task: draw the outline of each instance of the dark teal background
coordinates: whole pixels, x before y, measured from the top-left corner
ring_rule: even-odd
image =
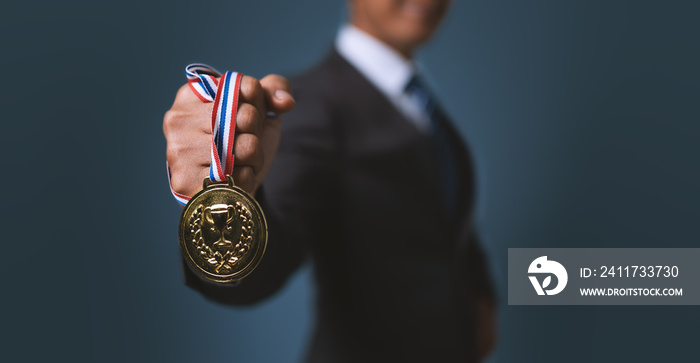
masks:
[[[3,4],[0,27],[2,83],[0,98],[3,211],[0,257],[2,355],[4,361],[154,361],[297,362],[303,355],[312,319],[313,289],[308,266],[275,298],[251,309],[213,305],[183,285],[176,232],[180,209],[169,194],[165,172],[165,144],[161,129],[162,117],[184,79],[184,65],[197,61],[259,77],[272,72],[290,75],[307,67],[326,52],[344,15],[344,1],[128,1],[117,2],[49,1]],[[419,56],[438,95],[472,148],[478,175],[477,219],[501,298],[500,341],[492,362],[696,361],[700,307],[622,306],[505,306],[507,247],[697,247],[700,212],[700,86],[699,5],[690,1],[456,1],[441,31]]]

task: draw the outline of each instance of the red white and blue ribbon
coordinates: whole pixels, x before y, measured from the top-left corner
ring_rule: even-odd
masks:
[[[228,71],[222,74],[210,66],[203,64],[190,64],[185,69],[190,88],[199,99],[206,103],[214,102],[212,114],[212,124],[211,164],[208,178],[213,182],[225,182],[228,175],[232,175],[234,163],[233,147],[240,85],[242,74]],[[191,197],[175,192],[170,186],[171,191],[177,202],[185,206]],[[168,168],[168,178],[170,179],[169,166]]]

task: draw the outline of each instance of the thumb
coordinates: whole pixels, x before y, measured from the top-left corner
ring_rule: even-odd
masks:
[[[279,114],[288,112],[292,110],[296,103],[291,93],[291,88],[287,79],[278,75],[272,74],[266,76],[260,80],[260,83],[265,92],[266,104],[268,108],[268,112],[279,113]]]

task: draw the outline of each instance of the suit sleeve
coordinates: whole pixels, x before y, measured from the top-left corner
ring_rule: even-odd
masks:
[[[247,278],[232,284],[212,283],[193,273],[187,264],[183,262],[186,284],[209,299],[223,304],[246,305],[257,303],[271,296],[279,290],[306,259],[311,245],[322,238],[332,224],[330,212],[338,182],[336,142],[327,103],[323,101],[323,95],[316,94],[303,88],[296,88],[294,92],[297,105],[293,111],[282,117],[282,136],[279,150],[271,169],[256,197],[266,216],[268,227],[268,247],[259,265]]]

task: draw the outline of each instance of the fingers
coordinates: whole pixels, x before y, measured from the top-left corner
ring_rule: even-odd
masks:
[[[240,100],[247,103],[251,104],[260,111],[266,111],[263,89],[257,79],[247,76],[243,76],[240,85]]]
[[[236,131],[244,133],[251,133],[256,135],[260,135],[262,124],[262,111],[251,104],[247,103],[239,103],[238,110],[236,120]]]
[[[249,166],[235,166],[233,172],[232,176],[235,182],[236,186],[250,193],[254,190],[255,184],[255,177],[253,168]]]
[[[235,158],[232,176],[237,186],[254,195],[256,187],[256,175],[259,175],[264,168],[265,159],[261,139],[264,135],[264,121],[268,108],[264,95],[265,91],[260,82],[251,77],[243,76],[240,87],[240,101],[236,121],[236,128],[237,132],[234,141],[233,151]]]
[[[238,135],[251,134],[258,137],[262,134],[263,120],[266,113],[266,108],[264,99],[263,90],[260,84],[256,79],[247,76],[243,76],[240,86],[240,100],[235,122],[237,134],[234,143],[234,154],[236,157],[243,156],[237,151],[238,139]]]
[[[235,136],[234,141],[234,171],[236,167],[243,166],[251,167],[254,173],[257,174],[262,169],[264,161],[264,156],[262,148],[260,144],[260,140],[256,135],[248,133],[243,133]]]
[[[290,88],[286,79],[280,76],[271,75],[266,77],[260,82],[251,77],[243,76],[240,85],[239,103],[236,118],[236,130],[232,152],[235,156],[234,167],[232,174],[235,184],[253,195],[262,181],[276,152],[280,137],[279,118],[266,120],[266,112],[283,113],[294,108],[295,102],[290,93]],[[175,192],[190,196],[195,194],[202,188],[202,180],[209,175],[210,156],[212,139],[211,116],[214,104],[202,102],[192,91],[190,86],[187,84],[180,87],[172,107],[164,116],[163,129],[167,143],[166,153],[171,175],[171,186]]]
[[[171,187],[175,192],[190,196],[194,195],[201,189],[203,180],[209,176],[210,158],[210,148],[192,146],[203,142],[197,142],[184,144],[175,138],[169,138],[166,154],[169,164],[171,176]],[[234,149],[235,161],[232,175],[235,181],[236,185],[249,192],[254,190],[255,182],[255,177],[264,166],[264,157],[258,136],[248,133],[242,133],[235,136]],[[203,138],[204,143],[208,145],[212,142],[209,134]]]
[[[183,142],[179,136],[173,136],[168,138],[166,153],[171,176],[171,187],[175,192],[186,195],[191,196],[201,189],[203,179],[208,173],[210,160],[210,156],[208,148],[199,147],[200,142]],[[211,140],[211,135],[204,135],[203,140]]]
[[[171,109],[167,111],[164,118],[163,129],[166,136],[170,133],[179,133],[185,130],[189,132],[198,131],[204,133],[211,134],[211,115],[213,108],[213,103],[204,103],[197,98],[191,90],[189,84],[184,84],[178,91]]]
[[[177,106],[180,104],[187,104],[197,102],[201,102],[196,96],[192,90],[190,84],[186,83],[178,89],[173,105],[173,106]]]
[[[260,83],[264,91],[265,100],[269,112],[279,113],[279,114],[291,111],[295,105],[295,101],[291,93],[291,87],[286,78],[278,75],[271,74],[261,79]]]
[[[209,166],[204,167],[190,168],[186,171],[181,170],[182,163],[176,166],[170,166],[170,177],[171,175],[170,184],[172,189],[177,193],[192,197],[194,195],[202,189],[203,180],[209,176]]]
[[[260,81],[248,76],[243,76],[240,85],[240,98],[241,100],[237,114],[236,127],[238,132],[252,133],[260,136],[262,130],[264,118],[268,112],[277,113],[285,113],[291,110],[295,105],[295,101],[291,94],[291,88],[288,81],[284,77],[277,75],[268,75]]]

